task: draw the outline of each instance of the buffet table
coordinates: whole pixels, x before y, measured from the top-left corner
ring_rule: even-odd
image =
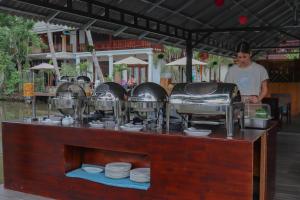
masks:
[[[277,124],[273,122],[269,130],[246,130],[238,131],[233,138],[226,138],[226,130],[221,129],[215,131],[207,137],[194,137],[179,133],[124,132],[124,131],[91,128],[79,125],[67,126],[44,125],[38,122],[27,123],[23,122],[3,122],[2,126],[3,138],[4,176],[4,184],[5,188],[22,192],[40,195],[57,199],[86,200],[100,199],[107,200],[178,200],[252,200],[256,192],[260,200],[271,200],[274,193],[275,159],[275,147]],[[130,162],[135,167],[151,167],[151,182],[144,187],[128,187],[119,183],[114,185],[114,180],[109,184],[101,183],[82,178],[70,177],[69,173],[80,168],[82,164],[104,165],[107,163],[119,161]]]

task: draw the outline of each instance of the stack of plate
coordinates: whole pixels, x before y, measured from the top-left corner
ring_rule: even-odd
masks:
[[[135,181],[133,182],[138,182],[143,183],[150,182],[150,168],[137,168],[130,171],[130,180]]]
[[[94,128],[103,128],[104,127],[104,123],[98,120],[96,121],[89,122],[89,125]]]
[[[131,123],[127,123],[129,124],[126,124],[122,126],[120,126],[121,130],[130,131],[139,131],[143,129],[143,125],[136,125]]]
[[[54,120],[47,118],[43,120],[42,119],[41,123],[49,125],[57,125],[61,124],[61,121],[59,120]]]
[[[132,165],[131,163],[121,162],[112,162],[114,163],[110,163],[106,164],[105,169],[105,175],[106,177],[116,179],[125,178],[129,176]]]
[[[184,130],[184,131],[187,135],[192,136],[206,136],[210,134],[211,132],[211,130],[205,129],[197,129],[193,127],[191,127]]]

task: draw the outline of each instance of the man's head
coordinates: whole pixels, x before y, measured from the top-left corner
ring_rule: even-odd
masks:
[[[244,42],[242,42],[238,44],[236,49],[237,55],[237,64],[241,67],[246,67],[250,65],[251,63],[251,50],[250,45],[246,42],[242,41]]]

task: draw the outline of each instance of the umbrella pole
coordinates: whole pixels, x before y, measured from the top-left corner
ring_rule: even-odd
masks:
[[[185,82],[184,81],[184,77],[183,72],[184,74],[183,68],[184,67],[180,66],[181,76],[181,83]]]
[[[35,81],[34,74],[34,70],[32,70],[32,77],[33,89],[32,102],[32,118],[35,119],[36,119],[36,98],[34,93],[35,89],[34,88],[35,88],[35,84],[33,83],[35,83],[34,79]]]

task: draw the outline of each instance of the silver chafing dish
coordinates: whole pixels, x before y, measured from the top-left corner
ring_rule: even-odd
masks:
[[[182,117],[184,121],[185,128],[187,128],[191,122],[200,124],[217,125],[222,123],[222,121],[211,121],[210,118],[226,117],[224,122],[227,129],[227,137],[233,137],[235,119],[234,119],[236,111],[240,111],[240,117],[243,118],[244,116],[244,105],[241,101],[241,97],[238,90],[237,86],[235,84],[227,83],[178,83],[173,89],[170,96],[169,100],[170,106],[174,108]],[[241,127],[243,127],[243,120],[240,119]],[[200,117],[204,117],[204,119]]]
[[[148,128],[153,129],[153,128],[158,129],[162,129],[165,121],[165,117],[164,113],[166,113],[166,104],[168,100],[168,95],[164,88],[157,84],[152,82],[147,82],[141,84],[137,86],[132,90],[128,99],[128,105],[130,112],[130,117],[131,121],[135,116],[142,120],[144,125]]]
[[[118,125],[124,123],[126,116],[126,109],[125,102],[127,98],[127,93],[125,89],[120,85],[116,83],[112,82],[105,82],[107,83],[103,83],[96,87],[92,96],[90,100],[90,104],[94,107],[95,111],[102,112],[102,118],[113,117],[113,121]]]
[[[84,111],[85,107],[85,101],[86,95],[84,90],[80,85],[73,83],[67,82],[60,85],[59,85],[56,91],[56,95],[53,99],[52,97],[51,103],[53,107],[60,111],[63,115],[67,116],[71,116],[76,119],[81,119],[83,111]]]

